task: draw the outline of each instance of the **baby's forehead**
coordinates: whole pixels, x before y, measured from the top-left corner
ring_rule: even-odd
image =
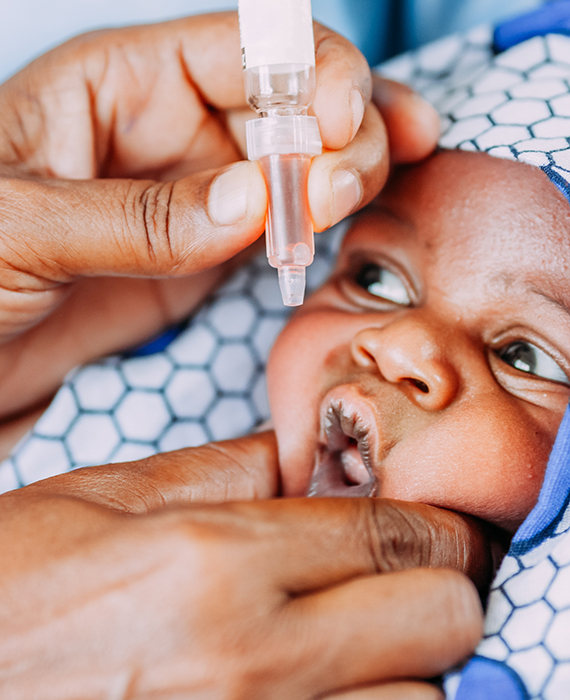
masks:
[[[481,274],[485,269],[488,274],[505,278],[520,276],[548,286],[557,285],[561,291],[568,287],[570,267],[570,203],[537,167],[480,154],[457,151],[441,151],[420,164],[395,170],[386,188],[362,216],[345,240],[344,249],[377,248],[406,251],[414,257],[419,265],[436,264],[444,270],[448,267],[458,268],[462,274]]]

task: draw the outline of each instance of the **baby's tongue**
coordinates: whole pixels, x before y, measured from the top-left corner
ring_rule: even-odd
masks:
[[[340,459],[347,478],[351,482],[356,485],[368,483],[370,480],[370,474],[365,466],[355,441],[351,440],[348,446],[344,449],[340,455]]]

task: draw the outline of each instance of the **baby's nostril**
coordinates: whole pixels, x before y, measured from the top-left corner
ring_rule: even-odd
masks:
[[[423,381],[413,378],[406,378],[406,380],[417,388],[423,393],[429,393],[429,388]]]

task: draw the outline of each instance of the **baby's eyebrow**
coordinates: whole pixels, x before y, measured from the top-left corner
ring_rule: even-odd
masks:
[[[548,293],[532,284],[527,285],[528,291],[539,296],[550,304],[556,307],[570,317],[570,305],[568,301],[559,294],[555,292]]]
[[[562,313],[566,316],[570,317],[570,302],[567,297],[561,289],[561,285],[552,284],[548,285],[549,289],[537,286],[536,283],[525,279],[511,273],[500,273],[493,276],[489,281],[490,285],[501,290],[501,294],[515,294],[522,297],[529,295],[537,296],[551,307]]]
[[[364,215],[367,211],[372,211],[375,215],[389,219],[396,223],[399,226],[408,229],[415,227],[409,217],[392,207],[388,203],[375,200],[362,211]]]

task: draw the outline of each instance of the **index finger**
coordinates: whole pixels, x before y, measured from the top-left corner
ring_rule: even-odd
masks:
[[[195,521],[212,522],[218,515],[223,523],[231,522],[231,530],[239,541],[247,540],[252,543],[248,565],[252,571],[259,571],[260,579],[270,581],[273,587],[293,596],[339,584],[351,578],[424,567],[457,569],[482,584],[490,577],[492,570],[490,548],[485,530],[476,521],[448,511],[420,504],[385,499],[299,498],[262,502],[232,503],[221,506],[214,513],[209,509],[192,511]]]
[[[278,493],[278,470],[275,435],[268,431],[226,441],[161,453],[136,461],[81,468],[28,485],[21,490],[29,494],[65,495],[105,506],[117,511],[135,514],[146,514],[174,504],[203,503],[220,503],[233,500],[269,499]]]
[[[164,23],[91,32],[75,38],[39,58],[1,87],[5,139],[0,144],[0,158],[10,163],[15,155],[36,174],[68,178],[92,178],[98,176],[127,176],[146,177],[165,173],[168,179],[231,162],[239,157],[235,144],[216,114],[216,110],[245,105],[236,12],[191,17]]]
[[[314,26],[316,57],[316,88],[313,108],[318,121],[324,148],[332,150],[341,150],[354,138],[361,124],[367,104],[370,100],[372,91],[372,76],[367,61],[358,49],[346,39],[316,22]]]

